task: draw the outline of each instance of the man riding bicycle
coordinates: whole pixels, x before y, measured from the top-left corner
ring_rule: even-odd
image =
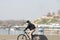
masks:
[[[29,24],[28,25],[25,29],[24,31],[29,30],[29,34],[27,35],[31,38],[30,39],[32,38],[32,34],[35,30],[35,28],[36,28],[34,24],[32,24],[29,20],[25,22]]]

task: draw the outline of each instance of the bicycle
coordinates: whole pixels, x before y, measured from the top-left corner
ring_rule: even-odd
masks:
[[[17,40],[39,40],[41,39],[38,37],[33,38],[32,36],[32,39],[29,39],[31,38],[27,35],[30,34],[24,31],[24,34],[20,34],[17,36]]]

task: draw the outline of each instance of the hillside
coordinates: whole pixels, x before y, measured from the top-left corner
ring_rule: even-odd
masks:
[[[37,18],[35,21],[34,19],[34,23],[39,24],[45,24],[56,23],[60,23],[60,13],[48,13],[47,15],[40,17],[42,18]]]

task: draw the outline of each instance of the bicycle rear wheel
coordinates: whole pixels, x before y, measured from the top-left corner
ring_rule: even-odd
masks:
[[[34,35],[33,40],[41,40],[39,36],[35,36]]]
[[[19,36],[18,34],[17,40],[27,40],[27,38],[24,34],[20,34]]]

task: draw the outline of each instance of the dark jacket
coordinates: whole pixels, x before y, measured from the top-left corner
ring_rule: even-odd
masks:
[[[27,27],[24,29],[27,30],[27,29],[34,30],[36,28],[34,24],[30,23],[29,23]]]

